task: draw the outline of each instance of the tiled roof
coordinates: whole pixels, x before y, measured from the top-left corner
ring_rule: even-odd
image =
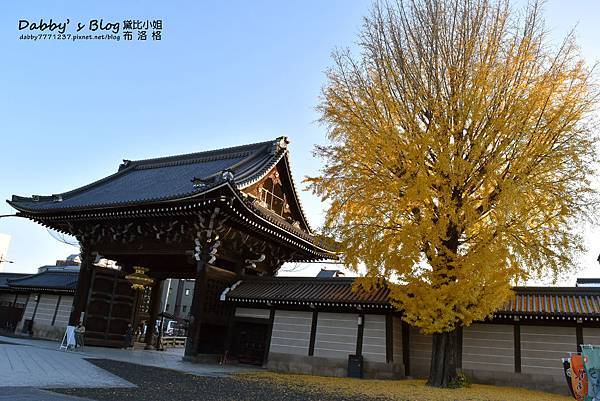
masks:
[[[352,307],[360,305],[393,308],[388,301],[389,291],[385,286],[369,293],[364,291],[352,292],[353,278],[273,277],[275,278],[256,278],[240,281],[223,294],[226,300],[238,303],[265,303],[295,305],[303,305]],[[541,318],[550,317],[560,319],[592,318],[600,320],[600,289],[585,287],[516,287],[515,297],[493,315],[497,317],[508,317],[521,316],[525,318]]]
[[[73,292],[76,287],[79,273],[77,272],[46,271],[44,272],[20,278],[13,279],[9,279],[7,283],[10,288],[19,289],[31,289],[55,291],[62,291]]]
[[[250,302],[299,305],[336,305],[340,306],[365,305],[390,308],[388,301],[388,289],[383,287],[371,292],[367,292],[363,290],[352,291],[353,278],[274,277],[270,278],[262,277],[238,282],[225,294],[227,300],[237,302]]]
[[[9,288],[8,284],[8,280],[26,277],[31,275],[30,274],[18,273],[0,273],[0,289],[5,289]]]
[[[228,170],[234,172],[234,183],[240,189],[252,184],[259,179],[273,167],[286,152],[287,141],[284,137],[269,141],[229,148],[175,156],[134,161],[124,161],[117,173],[85,186],[65,193],[50,196],[28,197],[13,196],[9,203],[22,212],[75,210],[93,207],[104,207],[130,205],[183,198],[204,192],[222,182],[221,175],[223,171]],[[194,186],[192,179],[199,179],[204,181],[202,186]]]
[[[500,310],[495,315],[527,316],[528,315],[544,316],[567,317],[600,317],[600,289],[585,287],[517,287],[515,290],[516,296],[511,300]]]

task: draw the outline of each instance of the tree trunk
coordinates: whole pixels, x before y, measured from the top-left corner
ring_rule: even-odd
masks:
[[[435,387],[448,387],[451,382],[456,378],[462,367],[462,342],[461,329],[459,328],[451,332],[437,333],[433,335],[431,361],[430,373],[428,378],[427,385]]]

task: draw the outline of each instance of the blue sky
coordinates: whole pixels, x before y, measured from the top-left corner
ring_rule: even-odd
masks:
[[[259,141],[286,135],[291,139],[292,167],[296,179],[319,172],[320,161],[312,157],[311,150],[315,144],[324,142],[325,128],[315,122],[319,115],[314,110],[324,78],[324,70],[331,65],[330,53],[336,47],[353,46],[363,18],[371,2],[362,0],[280,1],[111,1],[95,2],[38,0],[0,3],[0,89],[0,142],[3,150],[0,159],[0,198],[7,199],[12,195],[51,194],[73,189],[114,172],[122,159],[135,159],[190,152]],[[133,42],[93,41],[21,41],[17,27],[19,19],[37,20],[41,18],[86,22],[93,18],[121,22],[126,19],[163,19],[163,41]],[[23,219],[0,219],[0,231],[13,236],[8,257],[16,263],[4,266],[4,270],[28,272],[78,250],[55,241],[42,227]],[[577,35],[585,57],[592,63],[600,59],[598,43],[600,28],[596,20],[600,10],[599,2],[549,0],[546,6],[548,23],[556,39],[578,23]],[[322,218],[322,204],[307,191],[301,197],[313,226],[318,226]],[[583,262],[589,268],[578,275],[600,275],[595,259],[600,250],[600,241],[593,246]],[[13,213],[12,208],[1,202],[0,214]],[[589,241],[598,231],[589,230]],[[302,274],[312,274],[315,269],[306,269]]]

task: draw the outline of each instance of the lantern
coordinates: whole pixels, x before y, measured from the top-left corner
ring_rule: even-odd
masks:
[[[154,280],[144,273],[150,270],[143,267],[135,266],[134,267],[135,272],[124,277],[132,284],[132,289],[136,290],[143,291],[145,287],[153,284]]]

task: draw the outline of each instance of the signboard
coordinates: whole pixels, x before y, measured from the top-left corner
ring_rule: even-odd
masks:
[[[60,350],[65,349],[65,350],[74,349],[76,345],[75,330],[75,326],[67,326],[66,330],[59,348]]]

